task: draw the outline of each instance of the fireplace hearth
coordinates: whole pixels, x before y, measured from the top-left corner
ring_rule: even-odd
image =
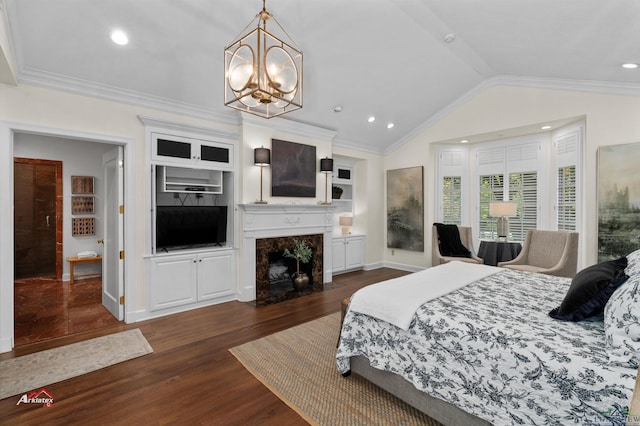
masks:
[[[322,283],[323,234],[306,235],[256,239],[256,306],[262,306],[302,296],[318,291],[322,291],[324,287]],[[293,277],[296,270],[296,260],[284,258],[284,249],[292,249],[294,239],[306,242],[311,248],[313,253],[311,261],[306,264],[300,264],[300,270],[309,276],[309,284],[304,288],[300,290],[295,289],[293,283]]]

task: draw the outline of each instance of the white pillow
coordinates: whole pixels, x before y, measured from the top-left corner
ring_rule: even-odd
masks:
[[[630,278],[615,291],[605,306],[604,313],[604,322],[606,345],[610,363],[638,369],[640,362],[640,249],[627,256],[628,264],[625,272]]]
[[[640,249],[631,253],[626,256],[628,261],[627,266],[625,269],[625,273],[629,276],[632,277],[636,275],[640,275]]]

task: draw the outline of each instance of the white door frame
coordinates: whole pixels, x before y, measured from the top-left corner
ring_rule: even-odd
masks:
[[[125,323],[136,322],[136,290],[135,231],[135,219],[137,215],[135,211],[135,164],[135,141],[129,138],[46,127],[23,123],[5,122],[0,121],[0,175],[0,353],[11,351],[14,345],[14,216],[14,181],[13,174],[14,134],[19,133],[34,134],[124,146],[125,159],[125,180],[124,197],[126,209],[125,220],[124,245],[128,253],[124,271],[125,285]]]

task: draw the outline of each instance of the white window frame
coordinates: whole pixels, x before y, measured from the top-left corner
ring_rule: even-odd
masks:
[[[462,176],[462,224],[472,223],[476,247],[479,242],[480,216],[480,205],[479,178],[483,175],[503,174],[505,181],[503,200],[508,200],[509,188],[509,173],[537,172],[537,205],[536,228],[541,229],[557,229],[558,223],[557,213],[558,209],[558,168],[576,165],[576,231],[583,233],[584,198],[583,193],[583,156],[585,133],[585,120],[552,131],[526,136],[461,146],[438,146],[436,153],[436,222],[443,219],[442,205],[443,195],[442,184],[444,176],[456,176],[456,172]],[[446,152],[463,152],[462,156],[467,159],[463,166],[450,164],[442,161]],[[568,152],[558,150],[558,141],[568,135],[575,135],[575,149]],[[533,159],[524,155],[523,144],[529,149],[535,148],[537,152]],[[581,251],[584,239],[580,239]]]
[[[460,177],[461,181],[461,203],[460,208],[461,216],[459,220],[461,225],[469,224],[469,207],[470,203],[468,177],[468,149],[461,147],[436,147],[437,170],[436,177],[438,183],[436,186],[436,203],[435,222],[444,222],[445,218],[443,205],[444,193],[442,184],[445,177]]]

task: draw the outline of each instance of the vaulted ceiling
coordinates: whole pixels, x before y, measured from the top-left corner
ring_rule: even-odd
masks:
[[[381,153],[412,135],[438,114],[476,88],[499,83],[576,87],[638,94],[640,71],[622,68],[623,63],[640,61],[640,2],[636,0],[348,0],[268,0],[266,6],[304,53],[304,107],[281,118],[311,124],[336,131],[335,143]],[[4,0],[2,5],[19,83],[37,84],[214,119],[235,118],[237,113],[223,105],[223,51],[262,8],[261,0]],[[109,40],[112,29],[126,30],[130,43],[120,47]],[[342,113],[334,112],[334,106],[342,106]],[[366,121],[371,115],[377,118],[372,124]]]

